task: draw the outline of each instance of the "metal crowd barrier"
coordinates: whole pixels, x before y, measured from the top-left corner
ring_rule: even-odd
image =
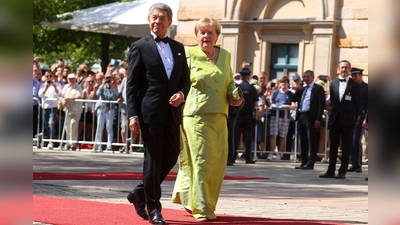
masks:
[[[114,131],[114,125],[113,127],[114,137],[116,137],[112,143],[112,147],[120,147],[125,146],[125,151],[128,150],[132,153],[133,147],[143,147],[143,144],[131,143],[133,135],[129,128],[129,121],[126,122],[126,126],[125,130],[126,136],[126,143],[122,143],[122,138],[120,141],[121,125],[121,108],[122,104],[127,104],[124,102],[120,103],[116,101],[102,100],[77,99],[75,100],[67,100],[67,102],[82,102],[83,121],[82,134],[78,136],[78,140],[71,140],[71,142],[76,143],[77,149],[79,151],[91,151],[95,152],[99,149],[94,149],[95,146],[98,145],[102,147],[107,145],[107,142],[102,141],[102,137],[100,137],[101,142],[96,142],[97,131],[98,127],[96,121],[103,117],[97,118],[97,110],[92,106],[92,125],[91,140],[86,140],[87,120],[87,116],[88,109],[87,104],[92,104],[90,105],[95,106],[95,103],[104,103],[115,104],[117,108],[114,115],[114,121],[117,117],[117,125],[116,134]],[[45,127],[44,115],[42,105],[47,101],[57,101],[59,105],[61,103],[55,98],[47,98],[39,107],[39,116],[42,111],[42,129],[40,134],[38,131],[38,137],[33,140],[39,142],[38,147],[46,148],[45,143],[51,142],[54,143],[59,143],[58,147],[53,148],[62,150],[64,143],[70,142],[70,140],[65,140],[66,135],[65,130],[65,123],[67,120],[68,115],[68,111],[63,111],[62,107],[58,107],[57,116],[58,114],[58,128],[56,132],[55,137],[51,139],[49,137],[45,138]],[[80,148],[81,144],[90,144],[94,147],[90,149],[86,148]],[[114,148],[110,152],[119,151]],[[101,104],[100,111],[104,105],[105,104]],[[102,130],[107,132],[106,127]],[[66,115],[63,120],[62,115]],[[48,136],[50,134],[46,134]],[[79,126],[78,131],[79,133]],[[39,131],[39,125],[38,128]]]
[[[252,144],[252,148],[253,160],[258,160],[257,153],[278,153],[275,149],[271,151],[266,151],[267,145],[267,138],[269,135],[267,134],[268,126],[269,126],[267,117],[264,121],[265,124],[264,135],[264,149],[258,150],[257,135],[257,131],[258,131],[256,123],[254,130],[254,139]],[[295,122],[294,141],[293,148],[291,152],[279,152],[281,154],[286,154],[293,155],[293,158],[289,161],[294,162],[299,162],[296,157],[301,154],[299,143],[298,127],[298,123],[296,120]],[[324,111],[326,125],[325,128],[324,146],[323,153],[317,153],[317,156],[323,156],[326,160],[329,156],[330,144],[328,124],[329,118],[329,113]],[[364,153],[368,147],[367,137],[364,136],[364,140],[362,140],[362,144],[363,148],[362,157],[366,157],[369,155],[366,153]],[[287,120],[291,120],[287,118],[287,113],[291,110],[287,109],[273,108],[276,112],[276,119],[279,115],[279,111],[284,111],[284,118]],[[237,152],[243,153],[246,151],[243,149],[238,149]],[[364,131],[364,135],[368,136],[368,133]],[[339,156],[341,155],[340,150],[337,155]],[[278,120],[275,122],[278,123]],[[285,160],[280,160],[283,161]]]
[[[272,154],[276,153],[294,155],[290,161],[294,163],[298,162],[297,156],[300,155],[299,146],[298,122],[295,120],[294,141],[293,148],[291,152],[281,152],[275,151],[276,146],[274,150],[267,151],[267,137],[269,137],[269,134],[267,134],[269,124],[267,118],[265,118],[264,123],[265,123],[264,130],[264,149],[260,150],[258,149],[257,136],[257,131],[258,131],[256,123],[254,130],[254,139],[252,145],[253,160],[258,160],[257,154],[261,154],[265,153],[268,154]],[[318,156],[329,156],[328,131],[328,127],[327,122],[328,124],[329,117],[328,113],[324,112],[324,114],[326,117],[326,125],[325,129],[326,129],[325,135],[324,146],[324,153],[317,153]],[[279,118],[279,112],[282,111],[284,112],[284,119],[290,123],[290,118],[287,118],[287,114],[291,111],[289,109],[283,108],[271,108],[276,111],[275,117]],[[237,152],[243,153],[246,150],[242,149],[238,149]],[[278,119],[275,121],[278,127]],[[285,139],[288,137],[286,135]]]
[[[38,105],[37,123],[37,125],[36,134],[34,138],[33,136],[33,142],[34,142],[36,147],[39,148],[40,146],[40,142],[42,134],[41,132],[40,134],[40,114],[42,106],[41,103],[40,99],[36,97],[33,97],[33,101],[36,101]]]

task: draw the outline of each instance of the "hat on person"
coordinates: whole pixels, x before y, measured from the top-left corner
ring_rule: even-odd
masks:
[[[239,77],[239,79],[241,75],[239,74],[241,73],[235,73],[234,75],[233,73],[233,78]]]
[[[356,74],[362,74],[364,70],[362,69],[357,68],[353,67],[351,71],[351,75]]]
[[[75,78],[76,78],[76,75],[74,73],[70,73],[67,77],[68,79]]]
[[[300,80],[301,79],[299,75],[297,74],[295,74],[292,79],[293,81]]]
[[[249,83],[251,84],[249,85],[258,85],[258,81],[259,80],[251,79]]]
[[[242,69],[239,73],[241,74],[239,75],[245,76],[249,76],[251,74],[251,70],[250,69],[245,67],[246,68],[242,68]]]

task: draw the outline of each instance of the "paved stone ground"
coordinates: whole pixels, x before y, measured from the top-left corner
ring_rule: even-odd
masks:
[[[227,167],[226,175],[269,177],[269,180],[225,180],[222,189],[218,204],[216,213],[282,219],[298,219],[313,220],[351,224],[368,224],[368,181],[364,181],[368,174],[368,165],[363,165],[363,173],[347,173],[347,180],[325,179],[317,177],[326,171],[328,165],[320,163],[315,165],[315,170],[295,170],[294,166],[299,165],[291,162],[272,162],[260,161],[253,165],[246,165],[244,161],[238,160],[235,165]],[[33,171],[38,172],[141,172],[143,156],[142,154],[100,153],[37,149],[33,149]],[[123,180],[35,180],[33,184],[33,194],[108,202],[129,204],[125,197],[139,181]],[[174,181],[165,181],[162,186],[163,191],[162,202],[164,208],[177,209],[183,209],[180,205],[172,204],[170,200]],[[178,171],[178,164],[172,171]],[[33,224],[43,224],[38,221]]]

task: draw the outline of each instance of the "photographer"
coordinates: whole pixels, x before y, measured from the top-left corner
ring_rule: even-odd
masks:
[[[45,100],[51,98],[58,98],[61,93],[61,85],[55,81],[55,77],[52,71],[46,71],[44,76],[41,78],[45,81],[40,86],[39,92],[39,96],[42,100],[43,111],[44,115],[45,129],[46,138],[53,139],[55,134],[55,121],[57,110],[57,104],[58,104],[57,100]],[[48,149],[52,149],[54,144],[50,141],[47,145]]]
[[[95,144],[95,150],[102,151],[101,143],[99,144],[102,140],[102,136],[104,127],[104,123],[106,125],[107,133],[107,146],[106,150],[112,150],[113,132],[113,124],[115,113],[116,106],[115,103],[104,103],[98,102],[95,107],[97,112],[97,130]],[[116,101],[118,97],[118,90],[113,81],[114,80],[111,74],[107,73],[96,93],[99,100],[103,100]]]
[[[78,68],[76,73],[77,75],[77,82],[81,87],[82,91],[85,87],[86,78],[88,75],[88,68],[86,64],[81,64]]]

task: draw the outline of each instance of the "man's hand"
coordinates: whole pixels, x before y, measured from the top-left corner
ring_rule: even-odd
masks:
[[[172,96],[171,97],[169,101],[169,104],[174,107],[178,107],[182,102],[183,101],[183,97],[181,93],[179,92],[177,93],[176,93]]]
[[[62,106],[66,106],[67,103],[66,99],[68,98],[60,98],[61,104]]]
[[[320,126],[320,121],[318,120],[316,120],[314,124],[314,128],[319,128]]]
[[[131,131],[135,134],[139,134],[140,130],[140,123],[138,117],[134,117],[130,119],[129,122],[129,127]]]
[[[362,127],[366,130],[368,130],[368,123],[365,119],[362,124]]]

